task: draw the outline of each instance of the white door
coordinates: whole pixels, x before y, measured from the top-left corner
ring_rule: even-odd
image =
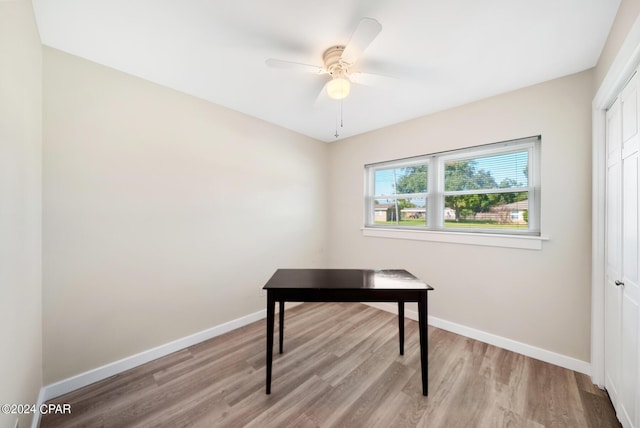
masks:
[[[618,402],[618,393],[620,385],[621,345],[621,327],[622,289],[614,283],[621,278],[622,262],[621,252],[622,244],[621,231],[622,227],[621,200],[621,175],[622,169],[621,148],[621,131],[620,98],[618,98],[607,112],[606,119],[607,132],[606,147],[607,170],[606,175],[606,229],[605,252],[606,256],[605,311],[605,386],[614,404]]]
[[[636,73],[621,94],[622,146],[622,272],[620,288],[622,289],[621,334],[622,349],[621,356],[620,409],[622,422],[626,422],[631,426],[639,426],[638,392],[640,355],[638,348],[640,289],[640,278],[639,259],[640,255],[639,218],[640,161],[639,154],[640,148],[638,74]]]
[[[637,73],[624,88],[620,96],[609,111],[607,136],[611,141],[607,143],[607,276],[605,288],[605,382],[618,416],[623,426],[640,428],[640,357],[638,336],[640,319],[639,315],[640,291],[640,224],[639,194],[640,188],[640,135],[639,131],[640,115]]]

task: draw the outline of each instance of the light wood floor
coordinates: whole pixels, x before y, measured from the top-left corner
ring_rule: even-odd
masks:
[[[429,397],[422,397],[417,322],[406,319],[405,356],[398,355],[397,316],[361,304],[341,303],[308,303],[286,310],[284,354],[274,354],[272,392],[270,396],[265,395],[265,320],[260,321],[50,401],[71,404],[72,415],[42,416],[41,427],[279,427],[532,427],[585,427],[602,428],[619,426],[606,393],[593,386],[587,376],[429,326]]]

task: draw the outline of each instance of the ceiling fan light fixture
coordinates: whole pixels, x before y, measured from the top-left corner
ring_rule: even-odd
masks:
[[[336,77],[328,82],[327,87],[328,96],[332,99],[339,100],[346,98],[349,94],[350,90],[350,84],[349,80],[343,77]]]

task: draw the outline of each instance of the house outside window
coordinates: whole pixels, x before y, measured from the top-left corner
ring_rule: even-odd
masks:
[[[365,166],[366,187],[365,202],[365,228],[392,228],[460,232],[539,235],[540,191],[539,170],[540,148],[540,136],[521,139],[373,164]]]

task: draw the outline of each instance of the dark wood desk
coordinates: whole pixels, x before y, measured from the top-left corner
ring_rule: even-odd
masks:
[[[404,355],[404,302],[418,302],[420,348],[423,395],[428,395],[428,351],[427,328],[427,292],[434,289],[405,270],[318,269],[278,269],[263,288],[267,291],[267,332],[266,377],[266,394],[270,394],[272,369],[275,303],[279,301],[279,353],[283,352],[284,301],[301,302],[398,302],[399,340],[400,355]]]

